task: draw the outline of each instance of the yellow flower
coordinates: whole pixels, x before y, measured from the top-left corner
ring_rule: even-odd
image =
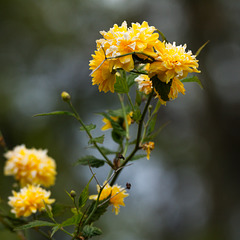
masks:
[[[95,51],[95,55],[92,55],[93,59],[94,60],[91,60],[89,65],[91,70],[93,70],[91,74],[92,78],[93,77],[92,81],[92,85],[93,85],[97,84],[100,92],[102,91],[107,92],[109,91],[114,92],[114,85],[116,81],[116,77],[115,72],[113,69],[114,60],[105,60],[105,54],[103,49],[99,47],[99,51]]]
[[[124,188],[121,187],[117,185],[118,184],[112,186],[112,187],[107,183],[103,190],[102,191],[99,198],[99,201],[101,201],[105,199],[110,196],[109,204],[113,205],[113,211],[115,211],[115,214],[118,215],[120,207],[120,205],[123,206],[125,206],[124,199],[126,197],[129,195]],[[97,200],[98,195],[91,195],[88,199]],[[98,185],[97,188],[98,192],[100,191],[100,187]]]
[[[138,87],[140,92],[143,92],[148,95],[148,94],[152,92],[152,82],[148,76],[143,74],[139,75],[136,79],[135,77],[135,81],[138,83]]]
[[[10,211],[15,214],[17,218],[21,217],[22,216],[27,217],[31,215],[32,213],[36,213],[37,211],[41,211],[45,209],[44,201],[46,205],[49,205],[56,201],[53,199],[49,199],[51,192],[45,190],[38,186],[31,185],[27,185],[27,186],[23,188],[18,192],[12,191],[13,195],[9,197],[9,201],[8,203],[13,209]]]
[[[142,149],[146,151],[147,153],[147,158],[149,161],[150,157],[150,153],[154,148],[154,144],[155,146],[154,142],[150,142],[152,141],[149,142],[142,145]]]
[[[155,27],[149,26],[147,22],[144,21],[141,25],[138,23],[132,23],[132,26],[128,28],[125,20],[120,27],[116,23],[108,32],[102,31],[100,33],[105,38],[97,40],[97,48],[102,48],[106,49],[106,56],[115,58],[114,65],[114,69],[122,68],[126,71],[131,71],[134,67],[134,61],[131,53],[136,52],[142,52],[150,55],[156,56],[153,47],[157,42],[158,37],[159,37],[158,33],[154,33]],[[139,57],[145,58],[147,57],[143,55],[139,55]],[[125,55],[118,58],[116,57],[123,55]]]
[[[156,57],[154,62],[150,64],[149,75],[150,79],[151,78],[156,75],[162,82],[169,83],[172,78],[176,77],[179,79],[186,77],[188,73],[195,72],[201,72],[197,69],[198,67],[198,60],[196,60],[196,56],[192,55],[191,51],[186,52],[186,43],[183,47],[182,45],[178,46],[177,47],[175,42],[172,44],[159,41],[154,47],[156,51],[158,56]]]
[[[35,185],[39,184],[47,187],[52,185],[55,183],[56,169],[56,164],[54,160],[47,155],[47,150],[26,149],[25,145],[16,146],[12,151],[9,151],[4,155],[7,159],[4,169],[4,175],[10,175],[14,176],[16,180],[20,181],[20,186],[24,186],[28,184],[35,184]]]
[[[100,129],[103,131],[107,130],[112,128],[112,125],[110,120],[106,118],[103,118],[102,121],[106,124]],[[123,128],[125,129],[126,127],[125,122],[122,117],[119,117],[111,116],[111,119],[116,122],[119,122],[117,121],[121,118],[123,121]],[[127,120],[129,126],[132,122],[132,118],[131,118],[133,114],[132,110],[128,115],[127,113]]]

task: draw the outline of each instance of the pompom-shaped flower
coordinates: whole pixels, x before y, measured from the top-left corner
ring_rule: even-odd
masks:
[[[116,184],[111,187],[108,182],[102,191],[99,198],[99,201],[101,201],[110,197],[110,199],[109,201],[112,206],[113,204],[113,211],[115,211],[115,214],[118,215],[120,207],[120,205],[123,206],[125,206],[124,199],[126,197],[129,195],[124,188],[121,187]],[[92,195],[88,198],[95,200],[97,200],[98,195]],[[100,188],[97,184],[97,189],[99,193],[100,189]]]
[[[186,43],[183,47],[182,45],[178,46],[177,47],[175,42],[172,44],[159,41],[155,46],[156,51],[158,56],[156,57],[154,62],[150,64],[149,75],[150,79],[151,78],[156,75],[157,75],[159,79],[163,82],[168,83],[175,77],[179,79],[186,77],[188,73],[195,72],[201,72],[197,69],[198,67],[198,60],[196,60],[196,56],[192,55],[191,51],[186,52]]]
[[[9,201],[8,203],[12,208],[11,212],[15,214],[17,218],[21,217],[22,216],[27,217],[31,215],[32,213],[36,213],[37,211],[41,211],[45,209],[45,204],[49,205],[55,202],[55,200],[53,199],[49,199],[51,192],[45,190],[38,186],[31,185],[27,185],[27,186],[23,188],[18,192],[12,191],[13,195],[9,197]]]
[[[114,66],[115,69],[122,68],[127,71],[131,71],[134,67],[134,61],[131,53],[136,52],[141,52],[145,53],[149,55],[156,55],[154,51],[153,47],[157,42],[159,36],[158,33],[154,33],[156,27],[150,26],[145,20],[142,24],[136,23],[132,23],[132,26],[128,28],[125,20],[119,28],[116,23],[108,32],[102,31],[100,32],[104,38],[97,41],[97,45],[105,48],[107,57],[117,57],[123,55],[123,56],[116,59]],[[147,56],[142,55],[140,55],[145,58]]]
[[[155,145],[154,142],[150,142],[152,141],[148,142],[142,145],[142,149],[146,151],[147,153],[147,158],[149,161],[150,157],[150,153],[154,148]]]
[[[47,187],[52,185],[55,183],[56,169],[56,164],[54,160],[47,155],[47,150],[26,149],[25,145],[21,145],[15,147],[12,151],[8,151],[5,155],[7,159],[4,169],[4,175],[11,175],[15,177],[15,179],[19,181],[21,186],[24,186],[28,184],[33,184],[37,185],[39,184]]]
[[[92,55],[93,59],[91,60],[89,65],[91,70],[93,70],[91,74],[92,78],[93,76],[92,83],[93,85],[97,84],[99,87],[99,91],[101,92],[102,91],[107,92],[109,91],[114,92],[114,85],[116,81],[116,77],[115,73],[117,73],[113,69],[114,60],[107,60],[105,56],[104,50],[101,48],[98,49],[100,50],[96,51],[95,50],[95,55]]]
[[[153,87],[152,86],[152,82],[148,76],[149,75],[142,74],[140,75],[136,78],[135,77],[135,82],[139,83],[138,84],[138,88],[140,92],[143,92],[148,95],[148,94],[152,92]]]
[[[177,47],[175,42],[172,44],[158,41],[158,42],[155,46],[156,52],[159,57],[156,57],[154,62],[150,64],[148,74],[153,83],[153,87],[159,98],[162,104],[166,104],[166,101],[176,99],[180,91],[183,95],[185,92],[184,86],[180,80],[183,78],[187,77],[188,73],[195,72],[201,72],[197,69],[198,67],[198,60],[196,60],[196,56],[192,54],[191,50],[186,52],[186,43],[183,47],[182,45],[178,46]]]

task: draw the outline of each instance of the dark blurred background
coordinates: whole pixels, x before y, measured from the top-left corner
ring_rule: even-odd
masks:
[[[103,229],[105,235],[95,238],[109,240],[115,239],[136,240],[160,239],[165,240],[240,240],[240,159],[239,155],[240,115],[240,2],[236,0],[107,0],[72,0],[34,1],[11,0],[0,2],[0,128],[10,149],[17,145],[24,143],[28,147],[48,149],[49,155],[56,160],[58,168],[57,184],[51,189],[53,197],[60,202],[71,204],[64,191],[73,189],[80,192],[91,176],[88,168],[79,166],[74,169],[73,164],[79,157],[89,154],[94,154],[91,149],[86,148],[88,139],[84,133],[80,132],[78,123],[68,117],[43,117],[33,118],[33,114],[58,110],[66,110],[67,106],[59,97],[63,90],[70,92],[74,104],[85,122],[99,124],[95,133],[100,135],[101,117],[95,113],[120,107],[117,96],[110,93],[99,93],[96,86],[91,86],[88,63],[95,48],[95,40],[101,37],[99,31],[109,29],[115,23],[120,24],[125,20],[129,23],[147,21],[150,25],[160,29],[167,37],[170,42],[176,41],[178,45],[186,43],[194,53],[205,41],[211,40],[199,56],[201,73],[199,77],[204,85],[203,91],[194,83],[185,84],[187,94],[161,108],[158,120],[158,127],[169,121],[168,125],[159,135],[150,161],[143,159],[126,168],[118,180],[118,184],[125,185],[126,181],[132,184],[130,195],[126,200],[126,208],[122,207],[117,217],[110,210],[96,225]],[[4,177],[1,169],[0,174],[0,197],[6,199],[10,195],[13,182],[12,177]],[[0,230],[0,239],[17,239],[6,231]],[[96,170],[99,180],[103,181],[108,169]],[[3,151],[1,148],[0,165],[2,170],[4,165]],[[63,234],[57,234],[56,239],[70,239]],[[91,193],[95,193],[95,183],[91,182]],[[110,141],[106,140],[106,144],[115,147]],[[32,234],[32,239],[43,239]]]

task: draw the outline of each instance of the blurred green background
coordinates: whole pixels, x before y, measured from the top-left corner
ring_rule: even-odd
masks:
[[[170,42],[176,41],[178,45],[186,43],[194,53],[205,41],[211,40],[199,56],[201,73],[200,77],[206,90],[201,90],[195,83],[186,84],[186,94],[161,109],[158,119],[158,127],[169,121],[168,125],[161,133],[155,143],[155,149],[152,153],[150,162],[144,159],[125,169],[117,182],[123,186],[127,181],[132,184],[130,195],[126,200],[126,208],[122,207],[117,217],[110,210],[96,225],[103,229],[104,235],[96,238],[107,240],[117,239],[132,240],[160,239],[165,240],[240,240],[240,159],[239,155],[240,115],[240,2],[235,0],[73,0],[31,1],[13,0],[5,1],[1,0],[0,6],[0,128],[10,149],[17,145],[24,143],[28,147],[48,149],[49,155],[57,161],[58,173],[56,184],[51,190],[54,198],[61,202],[71,204],[65,192],[73,189],[80,192],[91,176],[88,167],[73,167],[73,163],[80,157],[91,153],[91,149],[86,148],[88,139],[84,133],[80,132],[78,123],[68,117],[43,117],[33,118],[33,114],[68,109],[59,96],[64,89],[71,94],[74,104],[85,122],[98,124],[96,135],[100,133],[101,117],[95,113],[120,107],[116,95],[109,93],[99,93],[96,86],[91,86],[91,79],[89,75],[88,63],[95,48],[95,40],[101,37],[99,31],[109,29],[115,23],[120,24],[125,20],[129,23],[147,21],[150,25],[160,29],[167,37]],[[13,181],[12,177],[4,177],[1,169],[0,174],[0,197],[6,200],[11,193]],[[98,178],[103,181],[108,170],[103,168],[96,170]],[[17,239],[6,231],[0,230],[0,239]],[[4,166],[3,150],[0,148],[0,169]],[[56,234],[56,239],[70,239],[63,234]],[[96,192],[95,183],[91,182],[91,194]],[[110,140],[105,140],[106,145],[114,147]],[[43,239],[31,233],[31,239]]]

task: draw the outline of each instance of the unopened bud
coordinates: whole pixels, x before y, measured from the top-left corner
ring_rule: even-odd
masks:
[[[63,100],[63,101],[68,102],[69,102],[71,98],[69,94],[67,92],[63,91],[61,94],[61,96]]]
[[[73,199],[74,198],[76,197],[76,192],[73,190],[71,190],[70,195]]]
[[[130,183],[126,183],[126,189],[130,190],[131,186],[131,184]]]

